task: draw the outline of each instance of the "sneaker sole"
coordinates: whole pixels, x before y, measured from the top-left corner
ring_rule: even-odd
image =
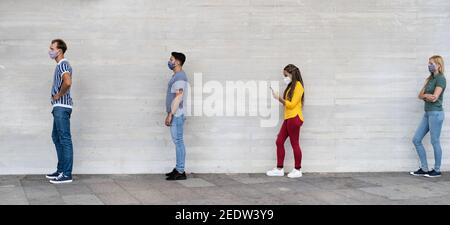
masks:
[[[428,175],[424,175],[424,177],[433,178],[441,177],[441,175],[433,176]]]
[[[70,183],[74,180],[60,181],[56,181],[50,180],[50,183],[55,184]]]
[[[47,179],[56,179],[57,177],[58,176],[53,177],[49,176],[46,176]]]
[[[187,178],[177,178],[175,179],[165,179],[168,181],[172,181],[183,180],[187,180]]]
[[[267,176],[272,177],[283,177],[284,175],[285,174],[280,175],[282,174],[272,175],[266,174]]]
[[[412,172],[410,172],[410,176],[411,175],[419,177],[422,177],[428,175],[426,174],[415,174]]]

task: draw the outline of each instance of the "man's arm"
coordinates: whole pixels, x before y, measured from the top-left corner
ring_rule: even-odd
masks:
[[[173,100],[171,106],[171,113],[172,115],[176,113],[177,109],[178,109],[181,102],[183,98],[183,89],[178,89],[176,92],[176,96]]]
[[[72,84],[71,74],[68,72],[67,72],[62,75],[63,77],[63,82],[62,84],[59,92],[53,96],[53,100],[57,100],[62,97],[61,96],[65,95],[70,88]]]
[[[165,125],[167,126],[171,126],[172,118],[175,113],[177,110],[181,101],[182,101],[183,93],[183,89],[180,89],[176,91],[176,97],[172,100],[171,107],[171,111],[169,112],[168,113],[165,120]]]

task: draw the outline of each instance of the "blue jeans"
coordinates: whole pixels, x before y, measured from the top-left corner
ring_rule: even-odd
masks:
[[[422,141],[425,135],[430,132],[431,139],[431,143],[433,147],[434,151],[435,164],[434,171],[440,172],[441,161],[442,157],[442,151],[440,143],[440,138],[441,130],[445,116],[443,111],[426,111],[419,126],[417,129],[413,139],[413,144],[414,144],[420,160],[421,165],[421,169],[428,172],[428,166],[426,152],[424,147]]]
[[[176,169],[179,173],[183,173],[185,169],[185,155],[186,155],[184,142],[183,137],[183,127],[185,119],[185,115],[182,115],[178,117],[177,116],[173,116],[173,117],[170,129],[173,143],[175,144],[176,148]]]
[[[57,172],[62,173],[67,176],[72,176],[73,158],[73,148],[70,129],[70,118],[72,109],[63,107],[54,107],[52,112],[54,120],[53,125],[52,138],[56,148],[57,155],[58,161],[57,168]]]

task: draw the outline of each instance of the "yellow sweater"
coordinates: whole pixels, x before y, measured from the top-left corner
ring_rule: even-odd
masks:
[[[301,120],[304,121],[302,110],[302,104],[301,100],[304,93],[304,89],[300,82],[298,81],[297,81],[291,101],[289,101],[287,97],[289,92],[290,88],[289,88],[284,97],[285,102],[285,106],[284,119],[288,119],[296,117],[298,115]]]

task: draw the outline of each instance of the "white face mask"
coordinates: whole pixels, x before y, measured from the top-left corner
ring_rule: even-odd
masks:
[[[291,83],[291,78],[287,76],[288,77],[284,77],[284,79],[283,79],[286,85],[289,85],[287,84]]]

